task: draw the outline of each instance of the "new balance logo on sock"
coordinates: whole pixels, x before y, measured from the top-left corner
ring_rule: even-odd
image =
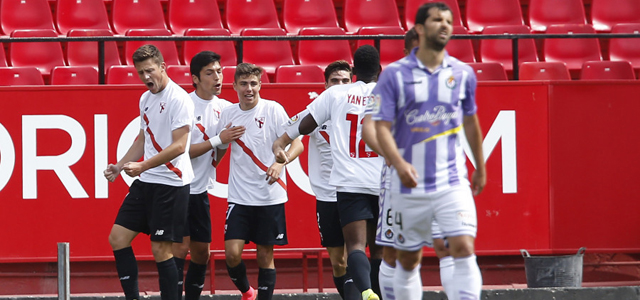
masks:
[[[281,233],[276,236],[276,240],[280,240],[284,238],[284,234]]]
[[[156,236],[162,236],[164,234],[164,230],[157,230],[155,233]]]
[[[192,286],[194,286],[200,289],[201,289],[205,286],[203,285],[205,284],[199,285],[196,283],[192,284]]]
[[[122,280],[120,281],[125,280],[131,279],[130,278],[130,276],[122,276],[124,277],[120,277],[119,280]]]
[[[268,287],[264,286],[258,286],[258,288],[256,289],[261,290],[268,290]]]

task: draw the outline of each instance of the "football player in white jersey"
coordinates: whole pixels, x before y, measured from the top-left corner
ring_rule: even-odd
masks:
[[[141,97],[139,106],[141,119],[139,135],[123,158],[115,164],[109,164],[104,172],[106,178],[112,183],[123,169],[130,177],[141,176],[131,184],[129,192],[121,206],[109,236],[109,241],[114,252],[117,272],[127,300],[139,299],[137,262],[131,247],[132,240],[141,232],[150,235],[152,251],[158,270],[161,295],[162,300],[177,300],[178,274],[172,251],[172,244],[182,242],[189,198],[189,186],[194,176],[189,156],[190,132],[193,122],[193,104],[186,91],[169,79],[166,73],[164,60],[159,50],[154,45],[144,45],[135,51],[133,55],[134,65],[141,80],[148,89]],[[142,156],[144,161],[138,161]]]
[[[190,193],[186,231],[182,243],[173,244],[173,254],[178,269],[179,279],[178,294],[182,297],[183,286],[186,300],[196,300],[200,297],[204,284],[210,251],[211,235],[211,223],[209,199],[207,191],[213,188],[216,174],[216,166],[225,151],[214,151],[218,145],[228,143],[240,137],[244,132],[244,126],[228,127],[218,134],[216,130],[222,109],[233,103],[216,97],[221,93],[223,78],[219,54],[209,51],[204,51],[195,55],[190,61],[190,70],[195,90],[189,94],[194,105],[195,125],[191,132],[191,140],[190,155],[195,177],[190,186]],[[191,257],[187,274],[183,284],[185,258],[189,251]]]
[[[415,28],[419,38],[419,46],[406,57],[389,65],[382,74],[378,84],[373,92],[375,99],[372,118],[376,123],[377,140],[386,158],[392,165],[391,199],[396,219],[394,245],[397,251],[397,265],[394,276],[394,292],[397,299],[422,299],[422,288],[419,269],[423,246],[432,242],[432,220],[437,220],[440,230],[449,243],[449,250],[453,259],[453,273],[447,296],[451,299],[480,299],[482,280],[474,252],[474,242],[477,229],[477,219],[473,196],[481,192],[486,183],[486,173],[482,148],[482,134],[476,112],[477,108],[475,101],[476,77],[472,68],[448,54],[445,47],[452,34],[452,13],[449,7],[439,2],[425,4],[417,10]],[[474,157],[476,169],[469,183],[462,143],[462,133],[466,137]]]
[[[329,183],[336,187],[339,213],[348,255],[347,264],[354,283],[360,292],[364,300],[380,299],[378,295],[371,288],[379,289],[377,285],[372,287],[371,277],[371,266],[364,251],[368,243],[372,259],[381,259],[382,250],[374,244],[376,223],[378,216],[378,204],[380,167],[383,163],[382,158],[368,148],[361,139],[361,124],[365,108],[370,100],[370,92],[374,87],[380,70],[379,53],[373,46],[368,45],[358,48],[354,55],[354,72],[359,80],[355,83],[331,87],[325,91],[307,107],[310,113],[300,121],[297,133],[292,133],[291,138],[297,138],[297,134],[309,134],[320,124],[332,120],[331,141],[332,156],[334,163]],[[274,150],[279,160],[286,160],[280,145],[274,145]]]
[[[333,269],[333,281],[342,299],[352,300],[361,298],[351,279],[347,274],[344,241],[338,211],[335,186],[329,185],[330,176],[333,165],[330,142],[331,120],[316,128],[309,136],[308,166],[315,166],[309,168],[309,179],[312,190],[316,197],[316,214],[321,243],[327,250]],[[338,85],[351,83],[352,69],[348,62],[339,60],[328,65],[324,70],[325,82],[325,88]],[[299,125],[296,121],[308,115],[308,110],[304,110],[287,121],[285,134],[279,137],[274,144],[278,150],[283,145],[290,143],[289,133],[296,134]]]
[[[242,137],[232,142],[228,188],[228,205],[225,229],[225,254],[228,273],[235,285],[242,294],[242,299],[255,299],[256,293],[249,284],[246,274],[246,268],[241,256],[245,243],[254,242],[257,248],[258,278],[258,288],[257,295],[259,300],[268,300],[272,299],[276,278],[276,272],[273,257],[273,245],[286,245],[288,241],[286,227],[284,203],[288,200],[286,189],[285,163],[276,162],[270,149],[274,141],[285,132],[282,125],[289,119],[285,109],[278,102],[260,98],[262,68],[249,63],[242,63],[237,66],[233,86],[238,95],[239,103],[227,107],[222,111],[218,129],[231,122],[235,126],[245,126],[245,131]],[[292,143],[287,153],[291,160],[295,159],[303,150],[302,142],[298,140]],[[217,148],[225,148],[224,144]]]
[[[393,218],[394,214],[391,205],[390,193],[391,172],[385,163],[382,172],[381,192],[380,197],[381,209],[376,236],[376,242],[383,247],[383,261],[381,265],[379,277],[380,287],[384,297],[393,299],[393,280],[396,263],[396,252],[393,246],[393,239],[394,235],[393,226]],[[441,282],[446,293],[450,288],[453,270],[453,259],[450,254],[435,219],[432,223],[432,237],[433,241],[432,245],[439,260]],[[374,123],[371,119],[373,105],[367,108],[366,115],[363,122],[363,139],[373,150],[382,155],[382,151],[377,142],[376,132]],[[419,40],[415,28],[411,28],[405,35],[404,43],[405,45],[404,52],[405,56],[409,54],[412,49],[419,46]]]

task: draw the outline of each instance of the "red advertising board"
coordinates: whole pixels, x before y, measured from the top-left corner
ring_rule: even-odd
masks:
[[[499,83],[481,83],[477,91],[480,118],[485,137],[484,146],[489,178],[485,191],[476,198],[479,227],[476,252],[481,255],[517,254],[522,247],[533,253],[551,253],[558,250],[583,246],[604,249],[640,250],[640,241],[622,237],[631,230],[636,237],[640,235],[638,221],[629,214],[639,210],[638,187],[631,183],[639,166],[631,150],[639,147],[637,126],[633,127],[633,118],[640,105],[629,100],[640,92],[638,83],[617,87],[583,85],[572,83],[558,85],[539,82],[503,82]],[[0,238],[7,246],[0,248],[0,261],[55,261],[57,242],[69,242],[72,260],[112,260],[112,254],[107,238],[118,208],[127,191],[129,178],[124,174],[113,183],[108,183],[101,175],[108,162],[115,162],[129,146],[138,131],[138,100],[145,87],[129,86],[47,87],[28,88],[0,88],[0,100],[5,106],[0,112],[0,217],[3,225]],[[299,166],[288,166],[288,183],[289,201],[286,206],[289,241],[292,248],[320,247],[316,224],[314,198],[308,192],[306,153],[302,153]],[[323,91],[323,85],[287,84],[264,84],[261,93],[262,98],[280,101],[291,115],[299,111],[309,103],[311,95]],[[226,205],[224,198],[212,196],[213,249],[223,249],[223,228]],[[142,257],[152,257],[147,236],[139,236],[134,243],[136,254]],[[237,103],[237,97],[230,85],[224,87],[222,97]],[[227,158],[218,172],[218,182],[226,184]],[[606,187],[598,183],[600,176],[606,176]],[[614,99],[608,102],[597,102],[603,98]],[[623,148],[611,151],[610,145]],[[592,167],[605,169],[595,173]],[[607,157],[599,157],[597,153],[606,153]],[[585,100],[593,106],[585,108]]]

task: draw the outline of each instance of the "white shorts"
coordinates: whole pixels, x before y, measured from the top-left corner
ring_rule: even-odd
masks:
[[[392,172],[388,171],[388,168],[385,163],[382,169],[381,183],[379,203],[379,214],[376,232],[376,245],[382,246],[395,247],[394,238],[394,215],[395,213],[392,208],[391,201],[391,176]],[[432,239],[443,239],[443,237],[437,222],[434,217],[431,225]],[[432,243],[428,243],[427,247],[433,247]]]
[[[390,179],[391,172],[385,163],[381,172],[381,182],[379,202],[379,213],[376,231],[376,245],[383,246],[394,247],[393,213],[391,206],[390,194],[391,177]]]
[[[407,194],[393,194],[391,198],[393,207],[395,211],[394,229],[395,233],[394,244],[395,249],[407,251],[416,251],[425,246],[432,246],[433,232],[433,222],[437,220],[441,238],[464,235],[476,237],[477,227],[477,221],[475,205],[471,190],[468,185],[459,185],[446,190],[432,193],[415,195]]]

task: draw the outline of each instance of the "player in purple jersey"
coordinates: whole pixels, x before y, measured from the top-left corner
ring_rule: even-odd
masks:
[[[373,109],[378,141],[386,159],[393,165],[391,189],[393,208],[396,212],[394,228],[397,232],[394,242],[398,258],[394,279],[394,290],[396,299],[421,299],[422,293],[419,266],[423,246],[431,242],[431,221],[436,220],[450,245],[449,249],[454,261],[450,299],[479,299],[482,284],[482,280],[474,252],[474,242],[477,226],[475,206],[472,194],[480,193],[486,183],[486,174],[482,149],[482,135],[476,112],[475,97],[476,79],[473,70],[467,65],[448,55],[444,49],[452,33],[452,16],[450,8],[441,3],[429,3],[421,6],[416,15],[415,29],[419,37],[419,47],[413,50],[410,55],[390,65],[386,68],[373,92],[376,103]],[[466,158],[462,149],[463,131],[475,158],[476,170],[473,174],[470,189],[466,167]]]

